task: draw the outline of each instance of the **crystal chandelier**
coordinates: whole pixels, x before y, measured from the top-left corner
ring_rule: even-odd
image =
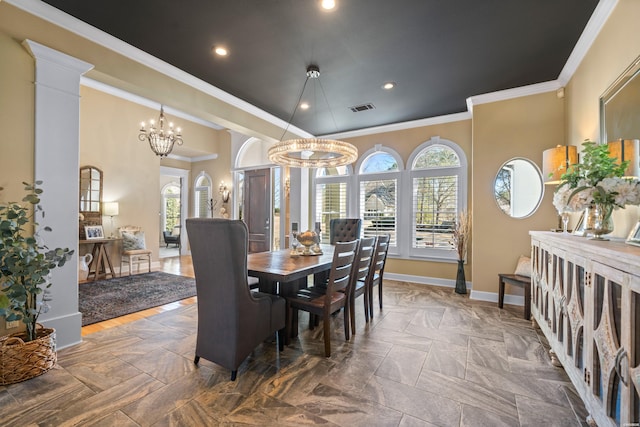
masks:
[[[322,168],[342,166],[353,163],[357,159],[358,151],[356,147],[349,143],[337,140],[318,138],[298,138],[289,140],[279,141],[268,149],[268,157],[270,161],[278,165],[290,167]],[[299,98],[290,120],[285,129],[283,136],[285,135],[289,127],[304,93],[304,91],[310,79],[318,79],[320,75],[319,69],[317,65],[309,65],[306,72],[307,77]]]
[[[164,157],[171,153],[175,144],[182,145],[183,142],[181,134],[181,130],[178,126],[174,133],[174,126],[172,122],[168,122],[168,129],[164,130],[165,118],[163,111],[163,106],[161,106],[158,127],[155,126],[155,121],[150,119],[150,125],[148,130],[145,129],[145,123],[142,121],[139,136],[138,137],[140,141],[148,141],[151,149],[157,156]]]

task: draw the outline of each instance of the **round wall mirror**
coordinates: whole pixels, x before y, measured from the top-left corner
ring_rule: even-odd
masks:
[[[524,218],[533,214],[538,207],[542,199],[544,189],[542,175],[536,164],[529,160],[524,158],[514,158],[504,163],[499,169],[494,181],[494,197],[499,208],[505,213],[513,218]]]

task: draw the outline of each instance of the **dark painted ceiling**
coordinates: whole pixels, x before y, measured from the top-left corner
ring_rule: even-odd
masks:
[[[321,72],[320,80],[310,80],[303,97],[312,107],[306,111],[296,110],[293,124],[313,134],[321,135],[438,116],[466,111],[466,97],[557,79],[597,4],[597,0],[337,0],[338,7],[332,12],[322,11],[316,0],[46,0],[49,4],[288,122],[305,83],[307,65],[317,63]],[[223,45],[231,51],[227,57],[216,57],[210,52],[213,45]],[[355,113],[348,108],[369,103],[376,107],[371,110]],[[397,87],[390,92],[380,88],[385,81],[397,81]]]

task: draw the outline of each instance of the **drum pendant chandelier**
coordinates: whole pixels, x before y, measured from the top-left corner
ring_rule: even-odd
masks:
[[[318,138],[297,138],[278,142],[269,148],[268,157],[271,162],[281,166],[307,168],[320,168],[344,166],[353,163],[357,159],[358,151],[356,147],[349,143],[337,140]],[[309,79],[318,79],[320,75],[318,65],[309,65],[307,69],[307,77],[294,111],[283,133],[284,137],[298,108]]]

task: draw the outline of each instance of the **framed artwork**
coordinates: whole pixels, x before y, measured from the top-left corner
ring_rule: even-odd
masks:
[[[632,245],[640,246],[640,221],[638,221],[631,231],[625,242],[626,243]]]
[[[583,211],[578,220],[574,228],[573,234],[579,236],[586,236],[586,227],[585,220],[584,215],[585,217],[584,211]]]
[[[85,226],[85,232],[86,238],[87,240],[96,239],[103,239],[104,237],[104,233],[102,225],[93,225],[89,226]]]

